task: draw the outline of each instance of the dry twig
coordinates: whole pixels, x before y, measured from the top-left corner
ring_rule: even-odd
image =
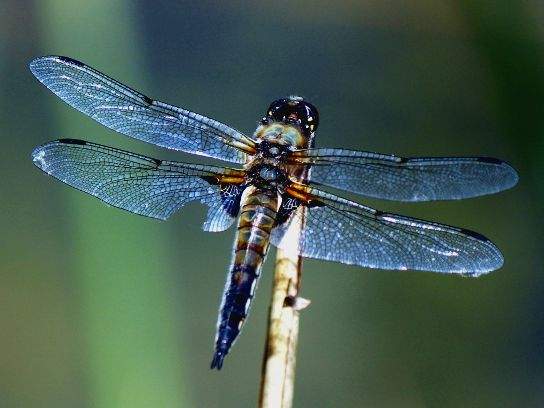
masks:
[[[296,352],[299,324],[299,311],[308,305],[309,301],[299,298],[298,293],[300,286],[302,259],[294,247],[292,252],[278,249],[277,254],[271,303],[268,324],[268,331],[263,362],[259,407],[264,408],[289,408],[292,404],[295,374]],[[292,232],[298,234],[301,230]]]

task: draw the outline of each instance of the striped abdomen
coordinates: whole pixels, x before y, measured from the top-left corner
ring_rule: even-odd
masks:
[[[210,367],[220,369],[224,358],[238,335],[247,316],[261,270],[262,265],[269,246],[269,236],[274,223],[279,204],[277,192],[264,191],[249,186],[243,196],[231,266],[228,274],[222,301],[219,313],[214,356]]]

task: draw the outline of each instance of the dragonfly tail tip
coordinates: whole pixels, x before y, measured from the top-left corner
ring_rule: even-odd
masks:
[[[219,351],[216,351],[212,360],[210,369],[215,369],[219,370],[222,368],[224,357],[225,359],[225,355]]]

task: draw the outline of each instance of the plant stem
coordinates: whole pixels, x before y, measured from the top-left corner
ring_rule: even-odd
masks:
[[[268,330],[263,361],[259,407],[264,408],[290,408],[292,404],[295,374],[296,350],[298,338],[300,301],[298,297],[301,276],[302,258],[296,251],[284,251],[278,248],[275,268],[273,289],[268,322]]]

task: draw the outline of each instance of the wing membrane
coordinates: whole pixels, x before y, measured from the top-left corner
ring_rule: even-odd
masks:
[[[404,158],[381,154],[340,149],[321,149],[317,148],[293,152],[290,160],[296,163],[303,163],[312,165],[311,178],[312,184],[332,187],[375,198],[402,201],[422,201],[460,199],[495,193],[513,187],[517,182],[518,176],[515,170],[506,163],[497,159],[478,157],[444,158]]]
[[[204,229],[210,231],[219,231],[227,229],[232,223],[238,210],[241,187],[234,185],[223,185],[218,181],[224,176],[242,176],[238,170],[158,160],[113,148],[79,140],[65,139],[47,143],[34,149],[32,156],[34,164],[45,172],[71,186],[90,194],[111,205],[138,214],[164,220],[186,204],[193,201],[199,201],[210,207]]]
[[[247,154],[254,152],[254,142],[243,134],[217,121],[187,110],[156,101],[77,61],[67,57],[49,56],[33,60],[30,64],[31,71],[45,86],[71,106],[109,128],[134,138],[163,147],[237,163],[245,163]]]
[[[431,271],[476,276],[500,268],[503,263],[503,257],[495,245],[481,235],[467,230],[393,214],[384,213],[315,189],[306,190],[307,202],[299,201],[299,205],[291,214],[288,220],[273,231],[271,241],[275,245],[284,249],[294,248],[289,233],[303,227],[298,244],[300,254],[306,257],[357,265],[365,267],[386,269]]]

